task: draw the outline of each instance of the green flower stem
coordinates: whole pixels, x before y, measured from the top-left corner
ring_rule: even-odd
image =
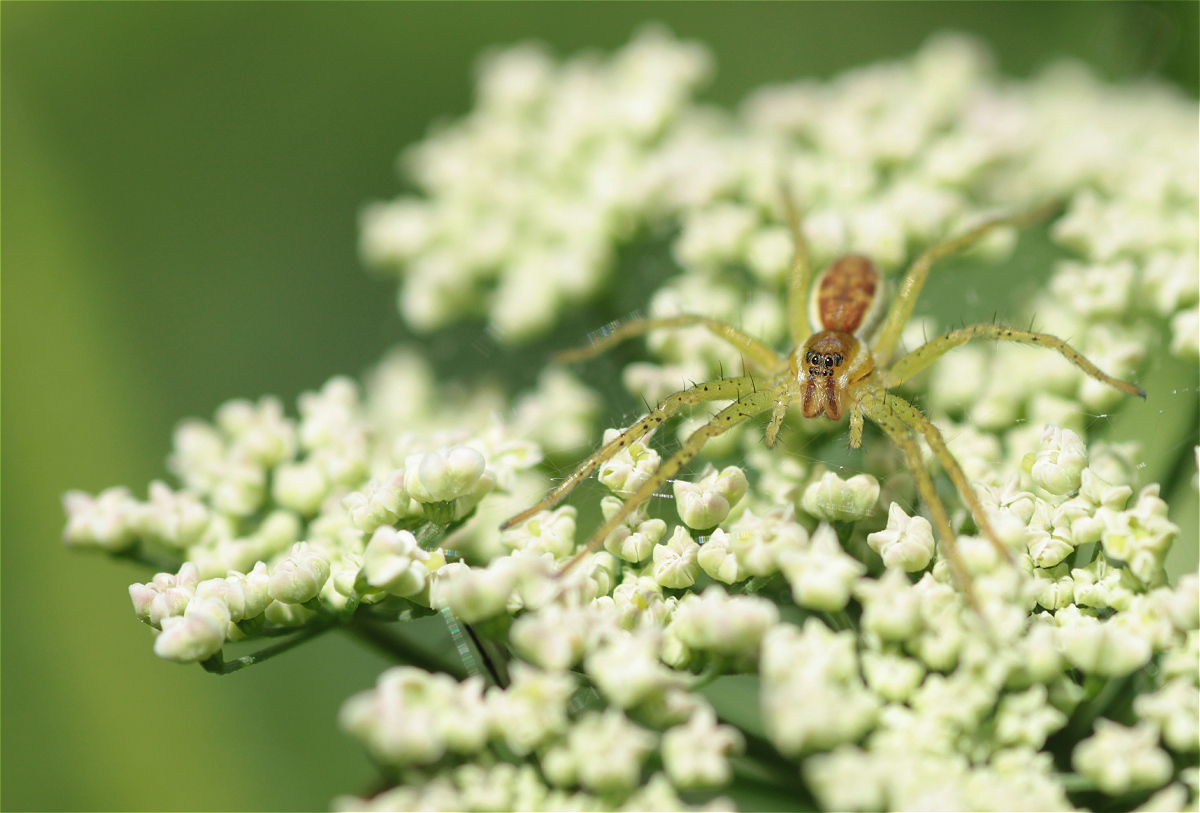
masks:
[[[232,661],[225,661],[221,652],[202,662],[201,666],[208,672],[221,675],[229,674],[244,668],[261,662],[283,653],[322,634],[331,628],[331,624],[321,624],[305,629],[288,639]]]

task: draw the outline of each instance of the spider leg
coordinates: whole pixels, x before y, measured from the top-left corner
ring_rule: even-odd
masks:
[[[794,246],[793,266],[787,294],[788,323],[793,346],[801,346],[811,333],[811,329],[807,314],[807,302],[811,280],[811,269],[808,248],[802,230],[800,212],[786,184],[781,184],[781,194]]]
[[[896,396],[885,393],[880,398],[873,390],[859,402],[860,409],[880,427],[904,454],[918,491],[930,514],[955,580],[973,605],[978,609],[969,574],[958,553],[956,538],[945,507],[937,493],[934,485],[908,423],[899,417],[893,409],[893,401],[904,402]]]
[[[627,498],[621,508],[594,533],[585,546],[575,553],[562,568],[561,572],[566,572],[588,554],[598,548],[613,530],[620,526],[637,507],[651,498],[662,485],[667,482],[700,451],[709,439],[720,435],[732,428],[770,409],[777,397],[774,388],[765,388],[747,395],[722,410],[708,423],[694,431],[676,453],[660,465],[656,472],[631,496]]]
[[[746,334],[730,324],[700,315],[686,314],[678,316],[650,319],[634,319],[618,324],[615,328],[593,341],[587,346],[561,352],[555,355],[554,360],[560,363],[570,363],[594,358],[622,341],[657,329],[702,326],[740,350],[750,364],[766,373],[774,373],[786,368],[787,359],[765,343]]]
[[[923,370],[948,351],[976,337],[988,338],[1048,347],[1061,353],[1066,359],[1092,377],[1123,392],[1145,398],[1145,392],[1139,387],[1109,376],[1104,373],[1068,344],[1055,336],[992,324],[976,324],[952,331],[927,343],[902,357],[886,374],[886,386],[891,387],[902,383]]]
[[[1055,200],[1014,215],[989,220],[959,236],[939,242],[929,247],[912,263],[901,285],[892,307],[878,333],[873,350],[876,361],[881,364],[887,364],[896,350],[902,331],[911,318],[916,302],[932,265],[945,257],[968,248],[990,233],[1001,227],[1027,225],[1048,217],[1062,207],[1062,201]]]
[[[875,405],[875,412],[883,412],[893,419],[898,420],[922,435],[971,512],[979,529],[1006,559],[1012,560],[1012,553],[999,539],[960,465],[948,448],[939,430],[915,407],[897,395],[870,388],[864,391],[863,403]],[[878,418],[868,409],[867,414],[878,423]]]
[[[739,399],[755,391],[757,384],[752,376],[741,376],[697,385],[669,396],[647,415],[589,457],[542,501],[501,524],[501,530],[520,524],[541,511],[549,509],[563,500],[577,485],[589,476],[606,461],[631,444],[645,436],[665,421],[682,406],[711,401]]]

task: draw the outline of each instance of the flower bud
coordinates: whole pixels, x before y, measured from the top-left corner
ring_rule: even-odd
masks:
[[[931,523],[922,516],[908,516],[894,501],[889,508],[888,522],[886,530],[868,534],[867,539],[869,546],[879,554],[888,568],[899,568],[911,573],[923,570],[932,559],[935,547]]]
[[[486,462],[482,454],[469,447],[443,445],[432,453],[408,455],[405,462],[403,487],[413,499],[421,503],[449,502],[468,493],[484,473]]]
[[[748,486],[745,475],[741,469],[731,465],[718,474],[715,469],[705,475],[696,483],[680,480],[674,482],[673,489],[680,518],[688,527],[701,530],[713,528],[725,520],[731,509],[745,494]]]
[[[322,503],[329,493],[331,486],[323,467],[312,459],[297,463],[284,463],[277,467],[272,474],[272,497],[280,505],[295,511],[303,516],[312,516],[318,512]]]
[[[424,589],[429,573],[423,563],[430,558],[430,554],[419,546],[413,534],[408,531],[399,531],[390,527],[380,527],[373,533],[364,552],[361,572],[370,586],[400,597],[412,596]]]
[[[826,471],[820,479],[807,487],[801,499],[801,507],[809,514],[817,519],[832,522],[856,522],[869,515],[877,502],[880,491],[879,481],[870,475],[860,474],[844,480],[831,471]]]
[[[692,538],[685,528],[677,526],[667,544],[654,546],[653,555],[653,577],[661,586],[671,588],[685,588],[694,584],[700,569],[697,559],[700,547]]]
[[[205,660],[219,652],[223,646],[227,625],[222,625],[220,618],[212,614],[198,613],[193,615],[173,616],[164,619],[162,632],[156,637],[154,644],[155,654],[164,659],[184,663],[192,663]]]
[[[1081,473],[1087,465],[1087,450],[1079,436],[1075,432],[1047,423],[1042,438],[1042,448],[1034,455],[1025,457],[1025,467],[1037,484],[1050,494],[1061,495],[1076,491],[1080,486]]]
[[[294,545],[291,553],[274,566],[268,588],[268,593],[271,598],[285,604],[302,604],[316,597],[330,575],[330,565],[329,560],[306,542],[300,542]]]

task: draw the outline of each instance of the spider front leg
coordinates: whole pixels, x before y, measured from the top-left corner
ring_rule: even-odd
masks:
[[[755,392],[762,382],[751,376],[742,376],[697,385],[669,396],[647,415],[588,458],[544,499],[539,503],[504,522],[501,526],[502,530],[522,523],[541,511],[551,508],[560,502],[581,482],[589,476],[606,461],[634,442],[650,433],[685,405],[693,405],[710,401],[737,400]]]
[[[562,352],[555,355],[554,360],[559,363],[570,363],[592,359],[621,342],[656,329],[679,328],[703,326],[715,335],[725,340],[739,350],[750,365],[768,374],[779,372],[787,366],[787,359],[763,342],[747,335],[731,324],[700,315],[684,314],[679,316],[650,319],[635,319],[616,324],[614,328],[605,332],[587,346]]]
[[[989,220],[961,235],[936,243],[925,250],[912,264],[906,274],[891,308],[879,331],[872,351],[878,363],[887,364],[895,352],[902,332],[910,320],[918,298],[932,265],[941,259],[970,247],[998,228],[1010,226],[1023,226],[1047,218],[1063,206],[1062,201],[1054,200],[1015,215]]]
[[[772,408],[779,394],[776,389],[781,385],[777,383],[776,387],[758,390],[746,395],[720,411],[712,420],[692,433],[677,453],[661,464],[655,472],[634,494],[627,498],[619,510],[596,531],[586,545],[574,554],[563,567],[561,572],[566,572],[588,554],[600,547],[608,536],[626,520],[640,505],[648,500],[686,464],[698,454],[708,440]]]
[[[932,479],[925,465],[911,427],[897,414],[896,407],[901,404],[913,408],[898,397],[876,389],[864,390],[858,403],[859,409],[875,422],[904,454],[918,491],[929,512],[956,581],[974,606],[976,602],[971,586],[969,574],[958,553],[956,537],[945,507],[938,495]],[[862,419],[860,412],[858,419],[860,426]]]
[[[947,352],[973,338],[980,337],[1043,346],[1060,352],[1066,359],[1092,377],[1121,391],[1144,399],[1147,395],[1141,388],[1105,374],[1067,343],[1055,336],[992,324],[976,324],[950,332],[932,340],[904,356],[886,372],[886,386],[891,387],[902,383],[923,370]]]

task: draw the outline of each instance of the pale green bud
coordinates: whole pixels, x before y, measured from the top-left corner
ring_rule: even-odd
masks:
[[[801,499],[801,507],[809,514],[817,519],[832,522],[857,522],[870,514],[878,500],[880,489],[878,481],[870,475],[860,474],[844,480],[831,471],[826,471],[820,479],[807,487]]]
[[[907,701],[910,696],[926,675],[926,668],[920,661],[895,653],[866,650],[861,655],[863,673],[870,688],[886,700],[899,703]]]
[[[863,629],[877,635],[884,641],[902,641],[915,636],[922,630],[923,622],[920,610],[921,598],[901,569],[890,569],[877,580],[864,579],[857,583],[855,592],[863,605],[862,625]]]
[[[1169,755],[1157,747],[1159,735],[1158,727],[1152,723],[1143,723],[1131,728],[1103,718],[1096,720],[1094,734],[1077,745],[1072,755],[1072,764],[1079,773],[1092,781],[1103,791],[1111,796],[1117,796],[1135,790],[1150,790],[1160,787],[1170,779],[1174,769]]]
[[[396,596],[405,597],[413,596],[423,590],[430,575],[425,563],[430,559],[430,554],[419,546],[413,534],[408,531],[399,531],[390,527],[380,527],[373,533],[363,554],[362,574],[368,585]]]
[[[660,455],[641,441],[634,441],[601,465],[597,475],[598,480],[616,494],[623,497],[630,495],[647,482],[659,465]],[[604,433],[604,442],[608,443],[619,435],[618,430],[610,429]]]
[[[483,474],[487,464],[482,454],[470,447],[445,445],[430,453],[409,455],[405,460],[404,479],[404,488],[413,499],[421,503],[449,502],[469,493]]]
[[[112,552],[119,552],[131,546],[137,539],[136,529],[141,513],[141,505],[125,487],[108,488],[95,498],[81,491],[69,491],[63,497],[63,503],[68,519],[63,535],[64,543],[70,546],[86,547],[93,546]]]
[[[1194,752],[1200,749],[1200,691],[1194,683],[1185,677],[1177,677],[1172,679],[1156,692],[1134,697],[1134,710],[1142,720],[1153,722],[1161,729],[1163,741],[1173,750],[1181,753]]]
[[[292,509],[303,516],[312,516],[318,512],[322,503],[329,493],[331,484],[323,468],[316,461],[309,459],[302,462],[280,464],[272,473],[272,497],[281,506]]]
[[[685,588],[693,585],[700,570],[697,557],[701,549],[684,527],[678,526],[666,544],[654,546],[653,555],[653,565],[652,570],[654,579],[661,585],[668,588]]]
[[[823,522],[813,534],[807,547],[786,547],[775,552],[778,564],[792,588],[793,597],[798,605],[812,609],[834,612],[844,609],[849,600],[856,580],[866,573],[866,566],[843,551],[833,527]]]
[[[1122,677],[1144,666],[1152,656],[1152,646],[1147,638],[1125,624],[1114,623],[1119,617],[1102,623],[1093,617],[1079,616],[1074,623],[1065,624],[1059,628],[1059,637],[1064,655],[1071,664],[1082,671],[1104,677]],[[1055,616],[1062,624],[1064,620],[1063,610]]]
[[[749,577],[750,574],[743,571],[735,554],[730,549],[728,532],[718,528],[705,540],[698,553],[697,562],[707,575],[718,581],[731,584]]]
[[[686,789],[723,786],[732,779],[733,772],[728,760],[729,753],[741,753],[746,742],[740,731],[732,726],[718,724],[713,709],[707,706],[699,706],[686,725],[669,729],[663,736],[661,747],[664,765],[675,787]]]
[[[729,596],[720,586],[710,585],[698,596],[691,592],[682,598],[675,610],[674,621],[676,633],[683,643],[692,649],[708,650],[725,655],[748,655],[754,653],[767,630],[779,621],[779,608],[769,600],[753,596]]]
[[[648,558],[665,532],[667,526],[665,521],[658,519],[648,519],[644,503],[628,517],[625,522],[608,535],[604,542],[605,550],[624,561],[639,562]],[[606,520],[612,518],[624,503],[620,498],[610,495],[601,499],[601,511]]]
[[[316,597],[330,575],[330,565],[329,560],[306,542],[299,542],[294,545],[290,554],[274,566],[268,588],[268,593],[272,599],[287,604],[302,604]]]
[[[898,568],[910,572],[922,571],[932,559],[935,547],[931,523],[922,516],[908,516],[895,501],[889,507],[887,529],[867,535],[867,543],[879,554],[888,568]]]
[[[724,521],[731,509],[745,494],[748,486],[744,472],[736,466],[731,466],[718,473],[713,470],[694,483],[682,480],[675,480],[673,486],[679,516],[688,527],[696,529],[711,529]]]
[[[516,582],[518,572],[512,560],[506,556],[495,560],[485,568],[457,567],[452,564],[439,569],[431,586],[430,601],[435,609],[449,608],[454,615],[466,623],[474,623],[504,612]]]
[[[1035,454],[1025,456],[1024,466],[1038,485],[1051,494],[1061,495],[1076,491],[1080,486],[1082,472],[1087,465],[1087,449],[1076,432],[1047,423],[1042,436],[1042,448]]]
[[[574,551],[577,509],[573,506],[564,506],[557,509],[537,514],[521,525],[501,532],[500,537],[500,544],[507,549],[513,551],[528,551],[532,553],[549,552],[554,559],[564,559]]]
[[[573,756],[579,783],[589,789],[599,793],[621,793],[630,791],[638,784],[643,760],[655,746],[658,738],[653,733],[630,722],[618,708],[611,707],[602,712],[586,711],[567,733],[567,744]]]

